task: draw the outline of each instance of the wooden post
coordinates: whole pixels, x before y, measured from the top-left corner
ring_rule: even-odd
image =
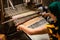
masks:
[[[1,24],[4,20],[4,9],[3,4],[3,0],[0,0],[0,22]]]

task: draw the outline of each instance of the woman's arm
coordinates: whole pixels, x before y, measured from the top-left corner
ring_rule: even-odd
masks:
[[[28,28],[22,25],[19,25],[17,28],[17,29],[22,30],[26,33],[31,35],[38,34],[44,34],[48,32],[48,29],[45,27],[39,27],[34,29]]]

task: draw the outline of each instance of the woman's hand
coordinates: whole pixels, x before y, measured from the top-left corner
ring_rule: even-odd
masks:
[[[18,27],[17,25],[17,31],[22,30],[24,26],[23,25],[19,25]]]

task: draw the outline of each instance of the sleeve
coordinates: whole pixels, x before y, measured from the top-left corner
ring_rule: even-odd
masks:
[[[47,27],[50,40],[58,40],[57,32],[58,28],[59,27],[55,27],[52,23],[52,25],[49,24],[45,26]]]
[[[47,24],[46,26],[48,30],[48,33],[51,34],[53,33],[53,30],[52,29],[56,27],[52,24]]]
[[[53,28],[56,27],[52,24],[47,24],[46,27],[49,28]]]

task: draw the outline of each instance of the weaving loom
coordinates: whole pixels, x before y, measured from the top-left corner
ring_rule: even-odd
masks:
[[[49,34],[39,35],[29,35],[25,33],[20,31],[21,32],[17,32],[16,30],[16,26],[19,25],[23,25],[30,28],[33,28],[45,26],[45,25],[49,23],[43,18],[43,17],[39,15],[39,12],[35,11],[37,10],[33,11],[27,8],[26,7],[24,4],[13,5],[12,3],[12,5],[10,4],[12,7],[4,8],[6,15],[5,13],[6,20],[3,22],[1,23],[4,24],[6,29],[4,31],[6,35],[7,35],[8,40],[43,40],[46,39],[44,40],[49,40],[48,35]],[[37,1],[38,4],[40,2],[38,0],[34,0],[35,3]],[[43,36],[44,36],[48,36],[45,38]],[[43,38],[41,39],[41,37],[42,35]],[[12,18],[9,18],[10,17]],[[7,19],[8,19],[8,20],[7,21]],[[13,23],[12,24],[12,22],[13,22]],[[8,27],[7,28],[7,26],[8,26]],[[7,32],[5,32],[5,31],[6,31]],[[23,39],[23,38],[24,38],[25,39]]]
[[[21,17],[15,20],[14,18],[14,20],[15,26],[17,24],[27,26],[25,27],[33,28],[45,26],[45,25],[49,23],[41,16],[37,13],[33,11],[28,11],[30,12],[23,13],[19,15],[12,16],[13,19],[14,17],[17,18],[17,16]],[[40,40],[42,38],[38,38],[42,36],[43,35],[30,35],[26,34],[33,40]],[[47,38],[48,36],[48,34],[44,34],[43,36],[47,36],[46,38],[43,38],[47,40],[50,38]],[[25,15],[24,16],[24,14],[25,14]],[[8,20],[8,22],[9,22],[9,21]]]
[[[39,27],[43,27],[47,24],[49,23],[42,17],[40,16],[35,18],[34,18],[20,25],[22,25],[26,27],[33,28],[31,29]],[[40,34],[36,35],[27,35],[33,40],[49,40],[49,38],[48,34],[38,35]],[[47,36],[45,37],[42,38],[42,36]],[[40,37],[41,37],[41,38],[40,38]]]

